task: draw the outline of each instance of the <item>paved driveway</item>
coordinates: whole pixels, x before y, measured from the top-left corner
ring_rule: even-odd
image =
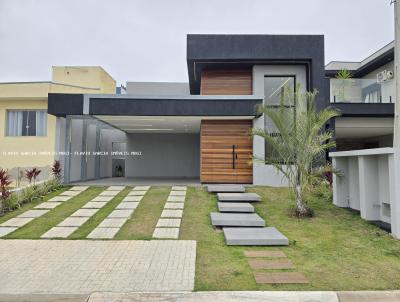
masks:
[[[194,284],[196,249],[196,241],[116,241],[54,240],[0,240],[0,294],[12,293],[16,294],[39,293],[67,293],[72,294],[89,293],[97,291],[129,292],[130,291],[188,291],[193,290]]]

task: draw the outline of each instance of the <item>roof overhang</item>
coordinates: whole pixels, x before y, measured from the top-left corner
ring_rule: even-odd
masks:
[[[56,94],[50,93],[48,99],[48,113],[55,116],[64,117],[68,115],[88,115],[99,116],[103,115],[112,116],[233,116],[256,116],[256,106],[262,103],[262,98],[250,95],[244,96],[205,96],[201,95],[169,96],[152,96],[130,95],[111,95],[89,94]]]

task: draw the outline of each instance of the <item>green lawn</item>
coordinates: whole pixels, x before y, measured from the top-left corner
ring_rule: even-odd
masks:
[[[199,188],[189,188],[188,192],[180,238],[197,240],[197,255],[195,289],[200,290],[347,290],[398,289],[400,285],[400,242],[393,239],[385,232],[367,222],[361,220],[358,214],[347,210],[338,208],[329,203],[314,199],[310,201],[310,205],[315,211],[316,216],[311,219],[302,219],[290,218],[287,214],[290,203],[287,189],[263,187],[257,187],[247,190],[261,194],[262,202],[255,204],[256,212],[265,219],[268,226],[275,226],[290,239],[290,247],[227,247],[224,242],[223,233],[219,230],[213,229],[210,224],[209,213],[216,210],[216,197]],[[278,250],[282,250],[295,265],[295,271],[303,272],[310,281],[309,285],[256,285],[252,273],[243,254],[243,250]]]
[[[335,207],[330,203],[313,198],[308,204],[315,210],[315,217],[310,219],[299,219],[288,217],[287,212],[291,203],[287,189],[279,188],[257,187],[247,189],[262,195],[262,202],[255,203],[256,212],[265,219],[268,226],[275,226],[290,239],[289,247],[229,247],[225,245],[223,234],[221,230],[213,228],[210,223],[209,213],[217,210],[215,196],[198,187],[188,187],[184,213],[180,233],[180,239],[197,240],[197,252],[195,290],[361,290],[398,289],[400,285],[400,241],[394,240],[385,232],[361,219],[357,213]],[[303,272],[310,281],[308,285],[256,285],[251,270],[243,253],[244,250],[282,250],[296,267],[293,271]],[[137,239],[150,240],[169,193],[171,187],[152,187],[146,194],[132,216],[116,235],[117,240]],[[44,215],[5,237],[10,238],[37,239],[50,228],[56,225],[106,188],[92,187]],[[84,239],[117,205],[128,193],[131,188],[127,187],[67,239]],[[11,218],[60,193],[65,188],[47,195],[43,200],[38,200],[0,218],[0,223]]]

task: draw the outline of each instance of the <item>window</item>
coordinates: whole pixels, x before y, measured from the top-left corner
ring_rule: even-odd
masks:
[[[39,111],[31,110],[25,110],[21,111],[17,110],[7,110],[7,127],[6,136],[47,136],[47,111],[43,110],[37,110]]]
[[[264,89],[265,101],[267,105],[280,105],[286,92],[290,91],[294,92],[295,88],[295,76],[276,76],[264,76]],[[293,105],[293,100],[291,100],[290,104],[284,104],[287,105]]]

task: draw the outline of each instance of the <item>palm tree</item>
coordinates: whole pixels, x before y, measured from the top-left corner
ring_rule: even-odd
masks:
[[[281,104],[277,107],[265,105],[259,107],[259,114],[264,113],[266,117],[270,118],[277,130],[272,132],[266,129],[252,129],[252,134],[262,137],[272,148],[273,152],[267,155],[265,159],[254,159],[260,160],[267,164],[271,164],[286,177],[295,197],[296,203],[296,215],[300,217],[310,216],[310,209],[306,206],[304,198],[304,193],[307,188],[310,188],[316,177],[320,176],[331,169],[329,165],[325,163],[324,157],[327,150],[335,146],[335,142],[332,140],[333,134],[331,131],[325,131],[325,126],[330,119],[340,115],[337,111],[331,108],[327,108],[317,112],[315,102],[317,91],[303,93],[299,92],[295,92],[291,89],[285,88],[282,93]],[[296,91],[300,91],[300,86],[296,86]]]

